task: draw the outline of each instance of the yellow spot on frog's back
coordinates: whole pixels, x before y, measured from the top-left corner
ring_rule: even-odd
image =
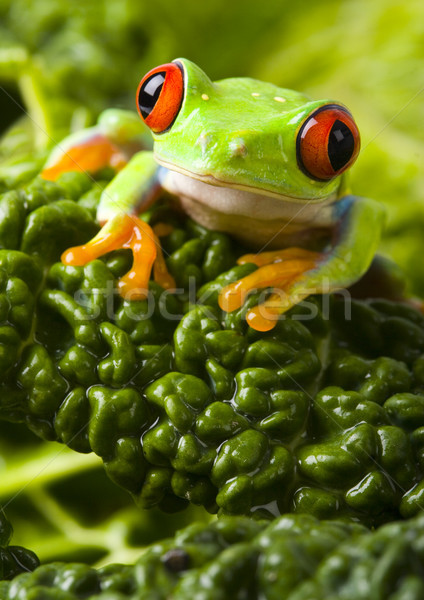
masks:
[[[209,96],[206,94],[202,94],[201,98],[206,101],[209,100]]]
[[[286,99],[282,97],[278,96],[274,97],[274,100],[278,102],[282,102],[280,103],[286,102]]]
[[[255,92],[250,94],[254,97],[259,97],[260,95],[261,94]]]

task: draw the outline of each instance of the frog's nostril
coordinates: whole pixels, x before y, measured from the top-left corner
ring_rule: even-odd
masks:
[[[209,137],[210,137],[208,133],[202,132],[197,139],[196,144],[197,145],[202,145],[208,142]]]
[[[233,139],[229,144],[230,152],[232,157],[245,157],[247,153],[247,148],[243,140],[239,139]]]
[[[203,155],[211,145],[213,143],[213,139],[211,135],[208,133],[202,132],[197,139],[195,145],[200,147],[201,148]]]

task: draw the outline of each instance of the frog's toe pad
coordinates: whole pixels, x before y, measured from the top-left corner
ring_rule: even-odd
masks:
[[[246,320],[250,327],[258,331],[264,332],[272,330],[276,325],[281,315],[307,297],[310,293],[292,293],[293,282],[285,289],[281,289],[276,293],[271,294],[264,302],[248,310],[246,316]]]

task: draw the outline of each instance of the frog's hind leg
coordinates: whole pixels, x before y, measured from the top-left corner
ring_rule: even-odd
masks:
[[[155,281],[166,289],[174,289],[175,281],[167,270],[158,238],[150,226],[141,219],[133,215],[119,214],[109,221],[105,225],[93,239],[84,245],[67,249],[60,258],[64,264],[74,266],[81,266],[113,250],[128,248],[132,250],[133,258],[132,269],[119,280],[118,287],[120,293],[124,298],[134,300],[147,298],[149,278],[153,267]]]
[[[92,173],[96,173],[106,166],[112,167],[116,171],[120,170],[128,161],[117,145],[112,142],[99,132],[96,127],[94,127],[70,137],[57,147],[52,153],[41,173],[43,179],[54,181],[63,173],[73,171]]]
[[[144,145],[144,139],[145,127],[137,116],[130,112],[116,109],[109,109],[101,114],[96,125],[73,133],[54,147],[41,172],[41,177],[48,180],[56,180],[63,172],[78,171],[93,174],[106,167],[110,167],[117,172],[125,166],[132,155],[142,149]]]

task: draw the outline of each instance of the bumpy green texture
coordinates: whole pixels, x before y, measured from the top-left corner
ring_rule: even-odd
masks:
[[[12,526],[0,508],[0,580],[10,580],[20,574],[33,571],[40,563],[36,555],[31,551],[19,546],[13,546],[9,545],[13,532]]]
[[[296,308],[269,333],[261,334],[247,327],[244,315],[257,298],[250,297],[243,308],[228,315],[218,309],[217,296],[222,286],[256,269],[254,265],[235,266],[235,258],[244,251],[223,234],[212,232],[174,215],[165,205],[149,214],[150,221],[168,221],[174,230],[162,241],[169,268],[177,280],[178,292],[170,295],[152,281],[148,300],[128,303],[117,294],[116,281],[130,267],[130,254],[118,251],[82,267],[66,267],[57,261],[65,247],[86,241],[97,229],[93,212],[103,185],[80,174],[67,174],[54,184],[37,179],[0,197],[5,223],[0,232],[0,308],[1,373],[0,418],[24,423],[42,439],[61,441],[78,452],[98,454],[110,478],[132,494],[140,506],[176,511],[191,503],[205,506],[211,512],[268,516],[290,511],[306,512],[322,518],[344,516],[375,524],[415,514],[424,503],[424,316],[409,306],[383,301],[354,301],[350,304],[337,297],[311,299]]]
[[[185,600],[192,598],[207,600],[228,600],[233,598],[279,600],[378,600],[420,600],[424,593],[424,551],[422,541],[424,533],[424,517],[386,525],[374,532],[369,532],[361,525],[339,521],[320,521],[309,515],[285,515],[274,520],[271,524],[242,517],[224,517],[208,525],[194,524],[178,532],[176,536],[149,547],[133,567],[113,564],[97,570],[82,564],[53,563],[39,567],[34,573],[17,576],[12,583],[0,583],[1,597],[5,600]]]

